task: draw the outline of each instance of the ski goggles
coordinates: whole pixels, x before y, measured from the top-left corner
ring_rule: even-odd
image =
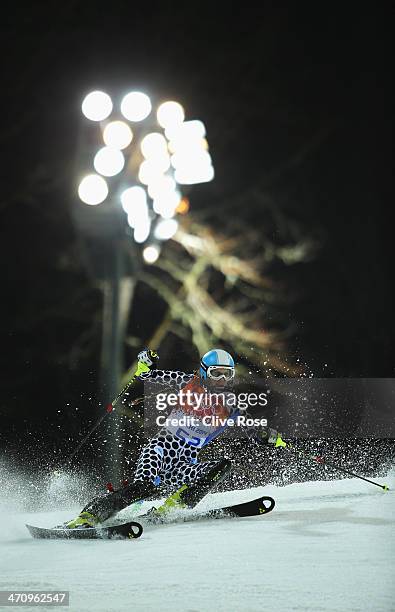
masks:
[[[207,376],[213,380],[217,380],[224,379],[228,381],[234,378],[235,372],[234,367],[230,366],[219,366],[211,365],[213,366],[208,366],[207,371]]]

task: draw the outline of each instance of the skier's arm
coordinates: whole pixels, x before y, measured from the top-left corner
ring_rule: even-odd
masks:
[[[181,371],[175,370],[164,370],[154,369],[143,373],[139,376],[140,380],[152,382],[163,386],[167,386],[172,388],[176,387],[179,389],[189,382],[193,378],[194,374],[192,373],[186,373]]]
[[[159,355],[154,351],[147,348],[139,352],[137,359],[138,361],[136,369],[133,373],[125,392],[123,393],[122,404],[129,404],[133,400],[140,397],[143,389],[143,386],[141,380],[141,376],[145,373],[149,372],[151,367],[158,361]]]
[[[282,434],[278,432],[274,429],[267,426],[266,427],[262,426],[257,427],[253,427],[243,426],[242,428],[246,436],[261,445],[266,445],[271,444],[277,447],[285,447],[287,443],[282,440]],[[243,416],[253,419],[250,414],[243,410]]]
[[[145,381],[153,382],[160,385],[181,388],[193,378],[194,374],[192,373],[186,373],[181,371],[156,369],[155,366],[159,358],[157,353],[149,349],[145,349],[138,354],[138,365],[134,376],[137,376],[140,380]]]
[[[277,447],[285,447],[288,445],[282,439],[282,434],[271,428],[267,427],[261,427],[255,431],[253,438],[258,444],[271,444]]]

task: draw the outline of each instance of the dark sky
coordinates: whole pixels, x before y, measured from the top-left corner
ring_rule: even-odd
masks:
[[[27,413],[29,405],[61,405],[95,389],[97,361],[78,374],[69,372],[62,356],[70,350],[74,336],[83,333],[94,304],[100,305],[100,295],[90,292],[83,298],[75,298],[76,286],[83,297],[88,281],[83,267],[63,273],[58,261],[76,236],[69,213],[81,98],[92,88],[118,91],[141,88],[158,97],[179,99],[187,110],[188,118],[200,118],[205,122],[216,171],[216,181],[196,192],[194,207],[209,206],[254,187],[265,190],[285,213],[293,215],[310,232],[319,232],[323,245],[315,261],[297,266],[290,276],[302,295],[288,316],[298,327],[291,349],[318,375],[381,377],[394,375],[393,271],[392,232],[390,221],[391,76],[390,3],[335,5],[264,2],[254,9],[252,3],[229,3],[221,10],[212,3],[109,3],[73,1],[65,3],[44,2],[9,7],[2,19],[2,127],[1,131],[2,181],[2,332],[3,408],[8,416]],[[79,310],[79,317],[68,317],[68,313]],[[256,224],[265,223],[263,211]]]

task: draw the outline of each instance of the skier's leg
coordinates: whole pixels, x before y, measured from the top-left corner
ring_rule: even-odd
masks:
[[[82,518],[94,517],[93,520],[94,523],[102,522],[111,516],[134,502],[154,496],[158,488],[148,479],[144,479],[132,483],[122,488],[109,493],[104,496],[100,496],[91,501],[82,511],[79,516]]]
[[[146,499],[155,495],[157,487],[160,482],[159,473],[162,468],[163,458],[166,456],[165,437],[160,436],[151,440],[143,449],[138,460],[134,481],[127,486],[113,492],[103,495],[97,497],[86,505],[76,519],[75,519],[66,524],[70,528],[89,526],[96,524],[105,520],[129,505],[141,499]]]
[[[225,459],[221,459],[216,461],[210,461],[199,464],[192,465],[186,462],[181,462],[170,472],[163,474],[163,483],[179,487],[177,491],[168,497],[166,500],[156,511],[160,514],[165,514],[169,511],[175,508],[186,507],[192,508],[215,486],[221,482],[227,475],[231,468],[231,462]]]
[[[215,485],[220,483],[227,475],[231,468],[231,463],[224,459],[199,462],[197,449],[186,443],[179,454],[180,461],[168,474],[168,478],[178,485],[187,485],[182,494],[181,498],[188,507],[192,507],[196,505]],[[186,467],[184,461],[188,464]]]
[[[166,466],[170,466],[173,460],[173,456],[171,442],[172,436],[160,435],[159,436],[151,440],[143,449],[138,460],[135,473],[134,481],[149,480],[157,486],[159,485],[161,481],[160,474]]]

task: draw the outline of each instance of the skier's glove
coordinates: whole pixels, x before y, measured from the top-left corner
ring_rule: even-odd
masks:
[[[283,441],[280,433],[275,430],[271,428],[263,428],[258,431],[257,437],[257,441],[262,444],[271,444],[277,447],[285,447],[287,444]]]
[[[138,376],[143,373],[150,371],[151,367],[155,365],[159,359],[159,356],[156,351],[146,348],[139,352],[138,357],[138,365],[134,376]]]

